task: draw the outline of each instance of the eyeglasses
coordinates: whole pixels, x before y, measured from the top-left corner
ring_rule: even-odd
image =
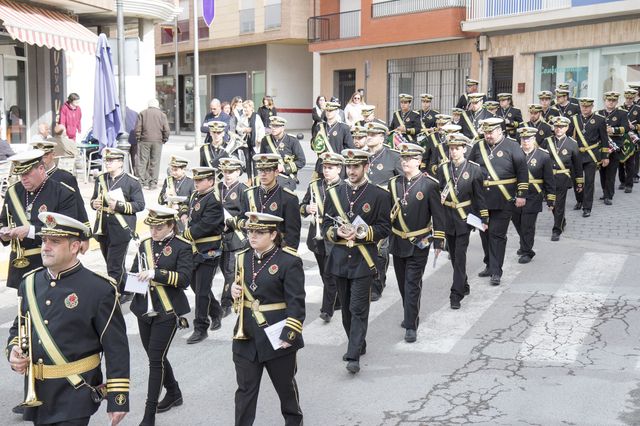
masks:
[[[261,169],[257,170],[257,173],[260,174],[267,174],[275,172],[277,170],[274,168],[269,168],[267,169]]]
[[[254,234],[261,235],[269,234],[271,231],[263,229],[248,229],[246,233],[250,235]]]
[[[362,98],[358,97],[355,97],[352,99],[356,100],[360,100]]]

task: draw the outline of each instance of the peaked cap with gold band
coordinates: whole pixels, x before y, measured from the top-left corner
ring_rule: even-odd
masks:
[[[366,151],[358,149],[344,149],[341,153],[345,160],[345,164],[349,164],[353,165],[360,164],[368,164],[369,160],[371,154]]]
[[[467,146],[471,145],[471,140],[461,133],[455,133],[450,135],[447,144],[449,147],[454,146]]]
[[[389,130],[387,126],[381,123],[375,122],[370,122],[366,124],[366,133],[383,134],[387,134]]]
[[[269,119],[269,124],[271,127],[278,126],[285,126],[287,122],[288,121],[284,118],[280,116],[271,116]]]
[[[252,158],[255,165],[255,168],[259,170],[264,169],[272,169],[277,168],[279,163],[281,159],[280,155],[276,154],[268,153],[261,154],[255,154]]]
[[[418,145],[410,143],[400,143],[398,147],[401,156],[412,157],[417,156],[422,157],[426,149]]]
[[[568,118],[563,116],[559,116],[551,119],[553,126],[560,127],[568,127],[572,121]]]
[[[451,133],[455,133],[459,132],[462,128],[461,126],[453,124],[448,123],[441,127],[442,131],[443,131],[449,134]]]
[[[537,93],[538,100],[539,99],[551,99],[553,98],[553,94],[552,92],[547,90],[544,90]]]
[[[421,100],[425,100],[432,101],[434,96],[431,94],[425,93],[420,95]]]
[[[323,164],[332,165],[340,165],[340,166],[345,164],[345,158],[341,155],[336,153],[330,152],[326,152],[320,155]]]
[[[518,134],[521,139],[525,139],[529,138],[534,137],[537,135],[538,129],[534,127],[522,127],[516,130]]]
[[[104,148],[102,155],[105,160],[124,160],[126,154],[123,150],[116,148]]]
[[[352,129],[351,131],[352,137],[366,137],[367,135],[367,131],[366,127],[357,125],[355,125]]]
[[[256,212],[248,212],[244,214],[247,218],[244,224],[245,229],[250,230],[276,230],[278,226],[284,219],[280,217],[269,214]]]
[[[53,141],[39,140],[41,141],[33,141],[29,143],[34,149],[40,149],[46,154],[54,151],[55,147],[58,145],[57,142]]]
[[[196,167],[192,169],[193,179],[195,180],[199,180],[207,178],[213,178],[215,177],[216,169],[215,169],[211,167]]]
[[[529,104],[528,106],[528,110],[531,112],[542,112],[543,108],[541,104]]]
[[[230,157],[220,158],[219,165],[219,169],[223,171],[232,171],[241,170],[244,165],[244,162],[236,158]]]
[[[479,81],[471,78],[467,78],[465,82],[466,86],[471,86],[478,85],[479,83]]]
[[[453,118],[449,115],[445,114],[436,114],[436,124],[444,124],[449,123],[452,119]]]
[[[189,160],[185,159],[185,158],[173,155],[170,160],[170,166],[172,167],[176,167],[183,168],[187,167]]]
[[[400,102],[412,102],[413,98],[413,96],[409,94],[404,93],[400,93],[399,96]]]
[[[161,225],[173,221],[177,221],[177,217],[178,211],[174,209],[163,206],[159,206],[155,205],[157,206],[148,207],[148,216],[144,220],[145,225]]]
[[[588,106],[593,105],[595,101],[593,98],[583,97],[581,98],[579,98],[578,101],[581,106]]]
[[[363,105],[361,108],[361,113],[363,116],[367,116],[374,112],[376,108],[374,105]]]
[[[214,120],[215,121],[211,121],[208,123],[209,131],[215,133],[222,133],[224,132],[227,125],[226,123],[222,121]]]
[[[617,101],[619,99],[620,95],[620,93],[615,91],[608,91],[604,93],[604,98],[607,100],[613,100]]]
[[[26,173],[39,164],[42,160],[42,158],[45,153],[44,150],[36,149],[31,150],[16,154],[7,159],[13,163],[13,174],[17,175],[21,175]]]
[[[504,121],[503,119],[495,117],[491,117],[486,119],[481,122],[482,130],[484,132],[489,132],[502,125]]]
[[[326,102],[325,105],[324,110],[327,111],[332,111],[336,110],[340,108],[340,103],[336,102]]]
[[[485,93],[479,92],[475,93],[468,94],[468,98],[471,103],[476,103],[482,101],[485,95]]]
[[[40,236],[65,237],[76,237],[82,240],[90,239],[91,231],[89,227],[75,219],[55,212],[40,212],[38,218],[44,225],[37,234]]]

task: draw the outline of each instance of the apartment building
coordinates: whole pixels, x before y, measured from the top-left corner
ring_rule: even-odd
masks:
[[[211,27],[207,27],[202,18],[202,10],[197,11],[198,20],[200,109],[203,116],[208,110],[209,100],[215,97],[223,101],[229,101],[235,96],[253,100],[258,108],[266,94],[273,97],[279,114],[287,119],[289,128],[306,128],[310,126],[310,111],[313,103],[312,94],[312,57],[307,48],[307,19],[311,16],[312,2],[308,0],[216,0],[215,19]],[[156,32],[157,63],[156,88],[163,108],[170,118],[174,128],[175,106],[175,97],[178,96],[180,129],[194,130],[194,118],[193,73],[193,0],[179,0],[182,11],[176,23],[159,27]],[[175,89],[175,53],[177,49],[178,55],[178,93]]]

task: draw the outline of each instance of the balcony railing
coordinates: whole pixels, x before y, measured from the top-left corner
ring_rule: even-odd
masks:
[[[538,12],[563,9],[568,8],[572,6],[572,0],[466,0],[467,14],[467,21],[475,21],[500,17],[523,15]]]
[[[460,7],[465,7],[465,0],[392,0],[372,4],[371,9],[371,16],[374,18],[404,14],[428,11],[447,8]]]
[[[312,43],[325,41],[360,37],[361,10],[352,11],[311,17],[308,20],[308,41]]]

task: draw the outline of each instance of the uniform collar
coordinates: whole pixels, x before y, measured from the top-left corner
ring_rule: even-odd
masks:
[[[78,262],[73,266],[65,270],[61,271],[55,276],[52,275],[49,269],[45,270],[47,271],[47,276],[51,279],[61,279],[66,277],[80,270],[82,265],[81,265],[80,261],[76,261]]]
[[[197,195],[201,197],[206,195],[215,190],[215,184],[208,189],[205,191],[201,193],[196,191]]]
[[[57,170],[57,166],[54,164],[51,168],[46,171],[46,173],[50,176]]]
[[[272,254],[274,253],[274,252],[278,247],[275,243],[272,247],[265,251],[261,254],[259,255],[254,249],[254,257],[259,260],[267,258]]]
[[[264,186],[260,185],[260,189],[266,194],[268,195],[273,193],[274,192],[280,187],[276,180],[276,182],[275,185],[271,188],[270,189],[266,189]]]

